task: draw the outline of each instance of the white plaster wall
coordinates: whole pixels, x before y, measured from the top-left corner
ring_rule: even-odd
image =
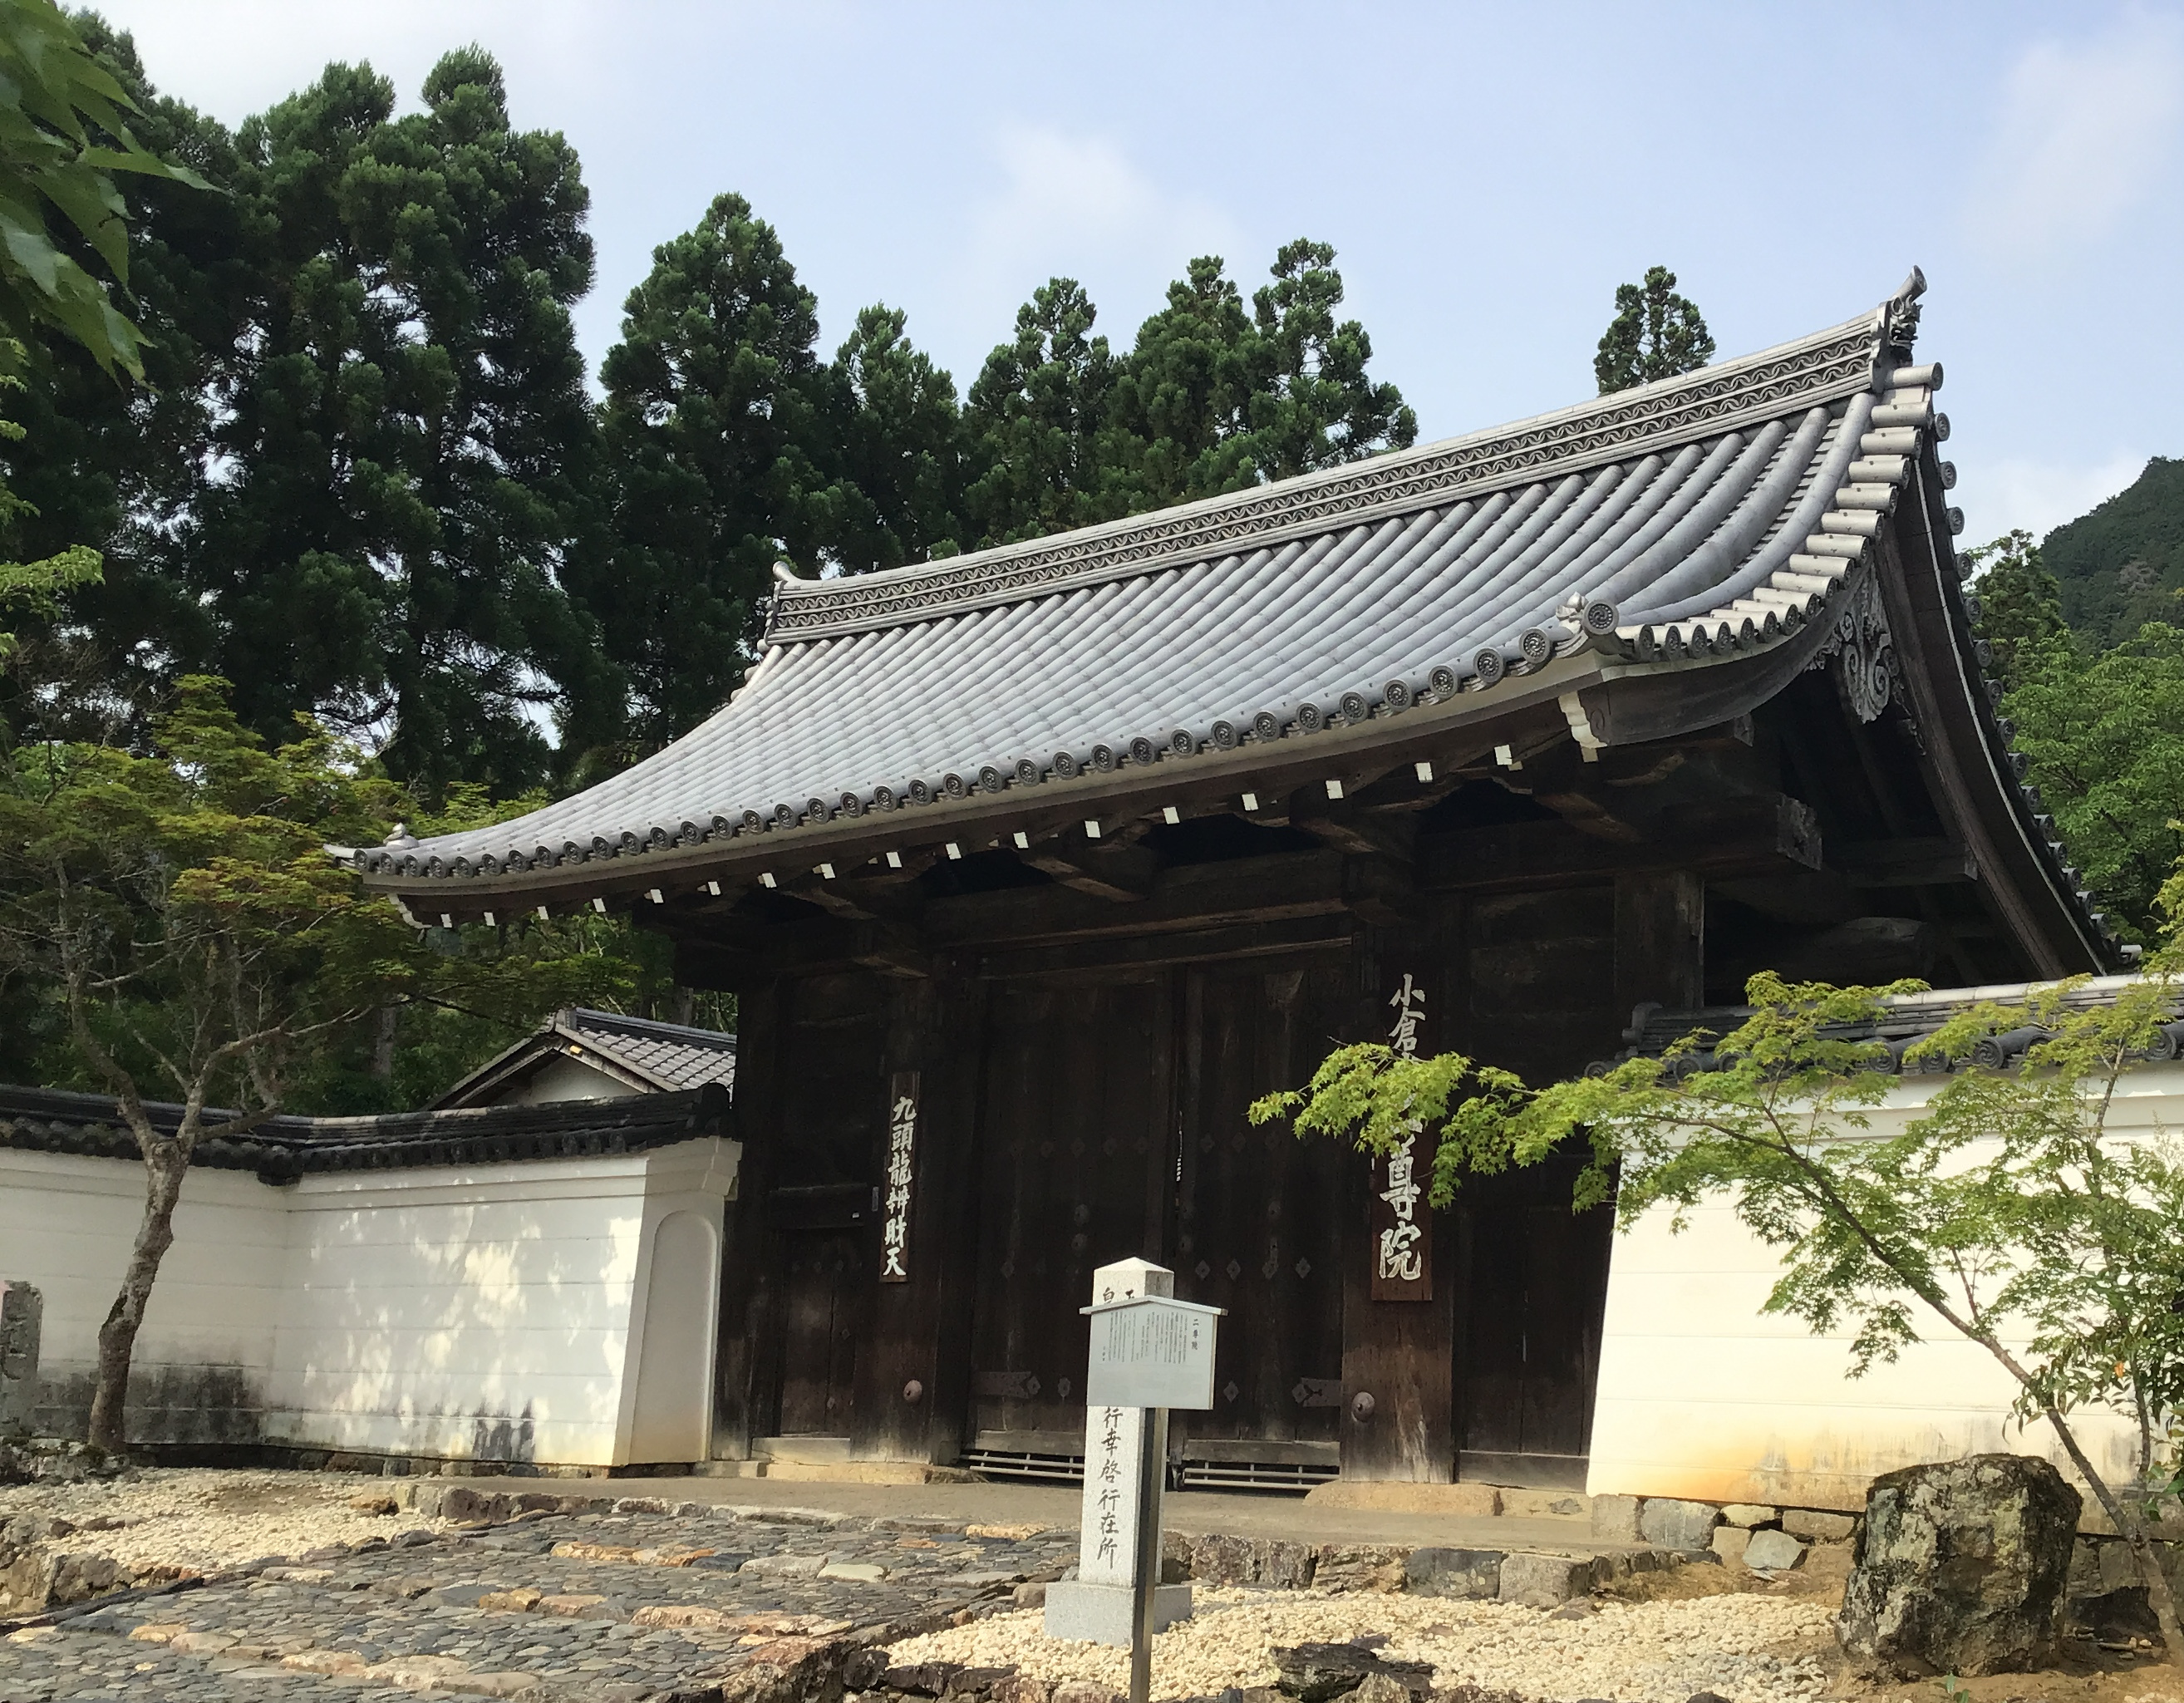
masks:
[[[247,1173],[203,1168],[187,1175],[175,1217],[176,1242],[164,1259],[136,1348],[134,1388],[165,1383],[176,1399],[185,1399],[208,1369],[231,1372],[262,1402],[269,1382],[287,1249],[283,1194]],[[144,1209],[145,1175],[137,1162],[0,1148],[0,1275],[29,1281],[43,1293],[41,1378],[49,1392],[96,1376],[97,1332],[114,1302]]]
[[[1672,1235],[1666,1211],[1652,1213],[1614,1239],[1587,1481],[1591,1494],[1631,1494],[1820,1508],[1860,1509],[1871,1477],[1907,1466],[1992,1450],[2040,1455],[2070,1469],[2044,1422],[2021,1427],[2008,1412],[2016,1387],[1991,1356],[1922,1309],[1919,1343],[1858,1378],[1850,1377],[1852,1327],[1816,1337],[1797,1319],[1760,1311],[1780,1271],[1778,1254],[1745,1230],[1725,1202],[1691,1212],[1685,1231]],[[2122,1138],[2184,1131],[2184,1066],[2137,1069],[2125,1079],[2109,1128]],[[2078,1434],[2101,1471],[2130,1476],[2134,1441],[2120,1417],[2081,1415]],[[1944,1079],[1906,1078],[1873,1121],[1875,1136],[1895,1134]]]
[[[359,1451],[604,1465],[626,1464],[636,1365],[632,1347],[642,1329],[640,1276],[649,1266],[649,1237],[660,1220],[679,1205],[718,1220],[736,1175],[737,1143],[709,1139],[627,1157],[305,1178],[293,1191],[287,1301],[279,1324],[269,1437]]]
[[[669,1214],[686,1211],[716,1229],[736,1182],[739,1144],[710,1138],[629,1156],[315,1175],[276,1188],[246,1173],[197,1170],[186,1179],[175,1231],[139,1340],[133,1390],[170,1372],[177,1388],[214,1369],[240,1375],[265,1440],[366,1452],[614,1466],[628,1462],[653,1235]],[[134,1162],[0,1149],[0,1268],[40,1287],[45,1305],[42,1372],[49,1389],[93,1372],[97,1329],[110,1305],[142,1209],[143,1173]],[[703,1308],[708,1388],[718,1259]],[[177,1440],[168,1430],[137,1430],[143,1440]]]

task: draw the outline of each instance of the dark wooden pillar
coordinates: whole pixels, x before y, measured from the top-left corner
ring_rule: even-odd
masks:
[[[712,1458],[748,1460],[754,1437],[767,1434],[777,1399],[777,1367],[773,1364],[778,1336],[775,1323],[781,1256],[777,1237],[768,1226],[766,1203],[779,1148],[781,1028],[783,1001],[781,983],[773,980],[743,988],[738,995],[736,1130],[742,1148],[734,1196],[726,1207],[716,1357]]]
[[[1690,1010],[1704,1003],[1704,878],[1688,872],[1618,874],[1614,887],[1614,1005],[1620,1023],[1628,1024],[1634,1006],[1650,1000],[1670,1009]]]
[[[1430,1295],[1415,1298],[1373,1298],[1379,1242],[1373,1205],[1387,1174],[1385,1162],[1356,1154],[1346,1170],[1350,1186],[1340,1209],[1360,1231],[1344,1273],[1341,1447],[1341,1473],[1349,1479],[1447,1483],[1455,1477],[1457,1443],[1452,1360],[1458,1276],[1451,1213],[1432,1213],[1424,1248],[1429,1254]],[[1363,930],[1356,959],[1359,977],[1354,1027],[1341,1039],[1390,1041],[1399,1013],[1390,1001],[1407,972],[1425,997],[1416,1036],[1420,1057],[1440,1051],[1451,1027],[1445,1016],[1462,997],[1455,953],[1445,948],[1461,932],[1448,926],[1447,907],[1438,907],[1408,927]],[[1417,1142],[1417,1171],[1422,1185],[1430,1181],[1433,1138],[1428,1132]]]
[[[967,979],[898,981],[890,1001],[887,1045],[889,1073],[916,1071],[920,1090],[906,1258],[907,1281],[875,1283],[868,1335],[860,1348],[851,1435],[852,1457],[947,1464],[960,1454],[967,1421],[971,1315],[976,1270],[977,1139],[985,986]]]

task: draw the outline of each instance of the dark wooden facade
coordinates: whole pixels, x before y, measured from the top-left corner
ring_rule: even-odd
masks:
[[[1368,1161],[1338,1146],[1248,1121],[1253,1098],[1302,1083],[1334,1045],[1388,1036],[1388,989],[1407,971],[1429,997],[1426,1039],[1546,1080],[1621,1051],[1635,1007],[1727,1001],[1763,962],[1869,980],[1936,969],[1967,982],[2026,974],[2028,955],[1997,922],[1925,792],[1918,724],[1906,713],[1858,723],[1825,669],[1797,674],[1777,697],[1728,721],[1585,757],[1560,725],[1542,725],[1504,762],[1453,743],[1346,774],[1339,803],[1320,775],[1248,814],[1217,801],[1102,819],[1102,837],[1024,853],[1005,843],[922,868],[803,882],[674,913],[682,977],[736,986],[742,995],[744,1192],[734,1210],[722,1365],[720,1452],[738,1455],[757,1438],[807,1432],[849,1438],[854,1456],[932,1461],[1081,1451],[1085,1299],[1095,1266],[1135,1253],[1175,1268],[1179,1294],[1226,1307],[1214,1410],[1176,1423],[1174,1452],[1186,1464],[1331,1466],[1365,1477],[1581,1485],[1611,1225],[1607,1211],[1572,1212],[1570,1164],[1469,1182],[1430,1226],[1430,1299],[1373,1300]],[[873,1281],[890,1073],[915,1069],[924,1084],[906,1284]]]
[[[744,1458],[770,1438],[830,1438],[860,1459],[1052,1462],[1082,1450],[1087,1294],[1095,1266],[1135,1254],[1173,1267],[1180,1295],[1225,1307],[1214,1409],[1173,1427],[1186,1473],[1582,1483],[1610,1239],[1607,1210],[1572,1211],[1570,1164],[1467,1182],[1446,1210],[1413,1199],[1385,1162],[1248,1121],[1256,1096],[1301,1085],[1334,1045],[1370,1038],[1457,1050],[1542,1081],[1621,1052],[1646,1008],[1732,1003],[1761,967],[1841,982],[1923,974],[1972,985],[2103,967],[2112,946],[2018,772],[1953,549],[1936,367],[1908,366],[1917,280],[1871,316],[1758,356],[1491,434],[1123,525],[857,582],[784,583],[765,667],[707,729],[589,795],[497,829],[361,854],[368,881],[449,921],[530,904],[626,906],[674,939],[679,980],[739,993],[739,1187],[727,1226],[714,1453]],[[890,1121],[914,1080],[914,1159],[889,1177]],[[1306,677],[1384,685],[1299,693]]]

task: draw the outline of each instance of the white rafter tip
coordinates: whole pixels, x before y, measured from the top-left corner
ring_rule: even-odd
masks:
[[[1432,763],[1428,761],[1418,761],[1414,766],[1414,770],[1417,779],[1423,783],[1430,783],[1434,779],[1434,770]]]
[[[775,878],[771,872],[761,872],[759,878],[762,885],[770,889],[776,887],[777,884]]]
[[[900,853],[895,851],[889,851],[886,855],[887,864],[890,868],[900,869],[903,867]]]
[[[607,910],[607,905],[604,896],[594,896],[591,902],[596,913],[600,914],[605,914]]]
[[[656,904],[664,903],[664,894],[659,887],[647,889],[647,896],[649,901]]]
[[[717,879],[707,881],[705,885],[706,890],[710,896],[716,897],[721,896],[721,885]]]
[[[536,915],[539,920],[550,920],[549,907],[542,903],[536,907]]]
[[[1246,812],[1256,812],[1259,807],[1259,801],[1256,793],[1247,791],[1241,795],[1242,806]]]
[[[823,879],[831,880],[836,878],[834,868],[831,862],[822,862],[817,867],[817,871]]]
[[[1100,824],[1095,819],[1084,819],[1083,825],[1088,839],[1096,840],[1101,837]]]
[[[1495,746],[1494,756],[1498,765],[1514,770],[1521,766],[1513,755],[1513,747],[1507,744],[1501,744]]]
[[[946,842],[944,849],[946,855],[950,860],[961,860],[962,854],[960,846],[957,842]]]
[[[1013,843],[1018,850],[1028,850],[1030,843],[1027,834],[1022,830],[1017,830],[1012,836]]]
[[[1179,824],[1180,818],[1179,812],[1177,807],[1171,805],[1163,807],[1162,815],[1164,822],[1171,826]]]
[[[455,925],[451,913],[442,913],[440,916],[440,926],[444,929],[453,929]]]
[[[493,911],[488,910],[482,913],[484,924],[488,927],[497,926],[496,920],[496,914]]]
[[[1344,794],[1342,784],[1340,779],[1331,779],[1325,782],[1325,790],[1327,798],[1332,801],[1343,799]]]

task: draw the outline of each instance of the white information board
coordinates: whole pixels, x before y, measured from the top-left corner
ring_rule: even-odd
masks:
[[[1224,1309],[1157,1296],[1143,1296],[1083,1309],[1091,1320],[1086,1398],[1091,1408],[1163,1408],[1206,1410],[1212,1408],[1217,1320]]]

